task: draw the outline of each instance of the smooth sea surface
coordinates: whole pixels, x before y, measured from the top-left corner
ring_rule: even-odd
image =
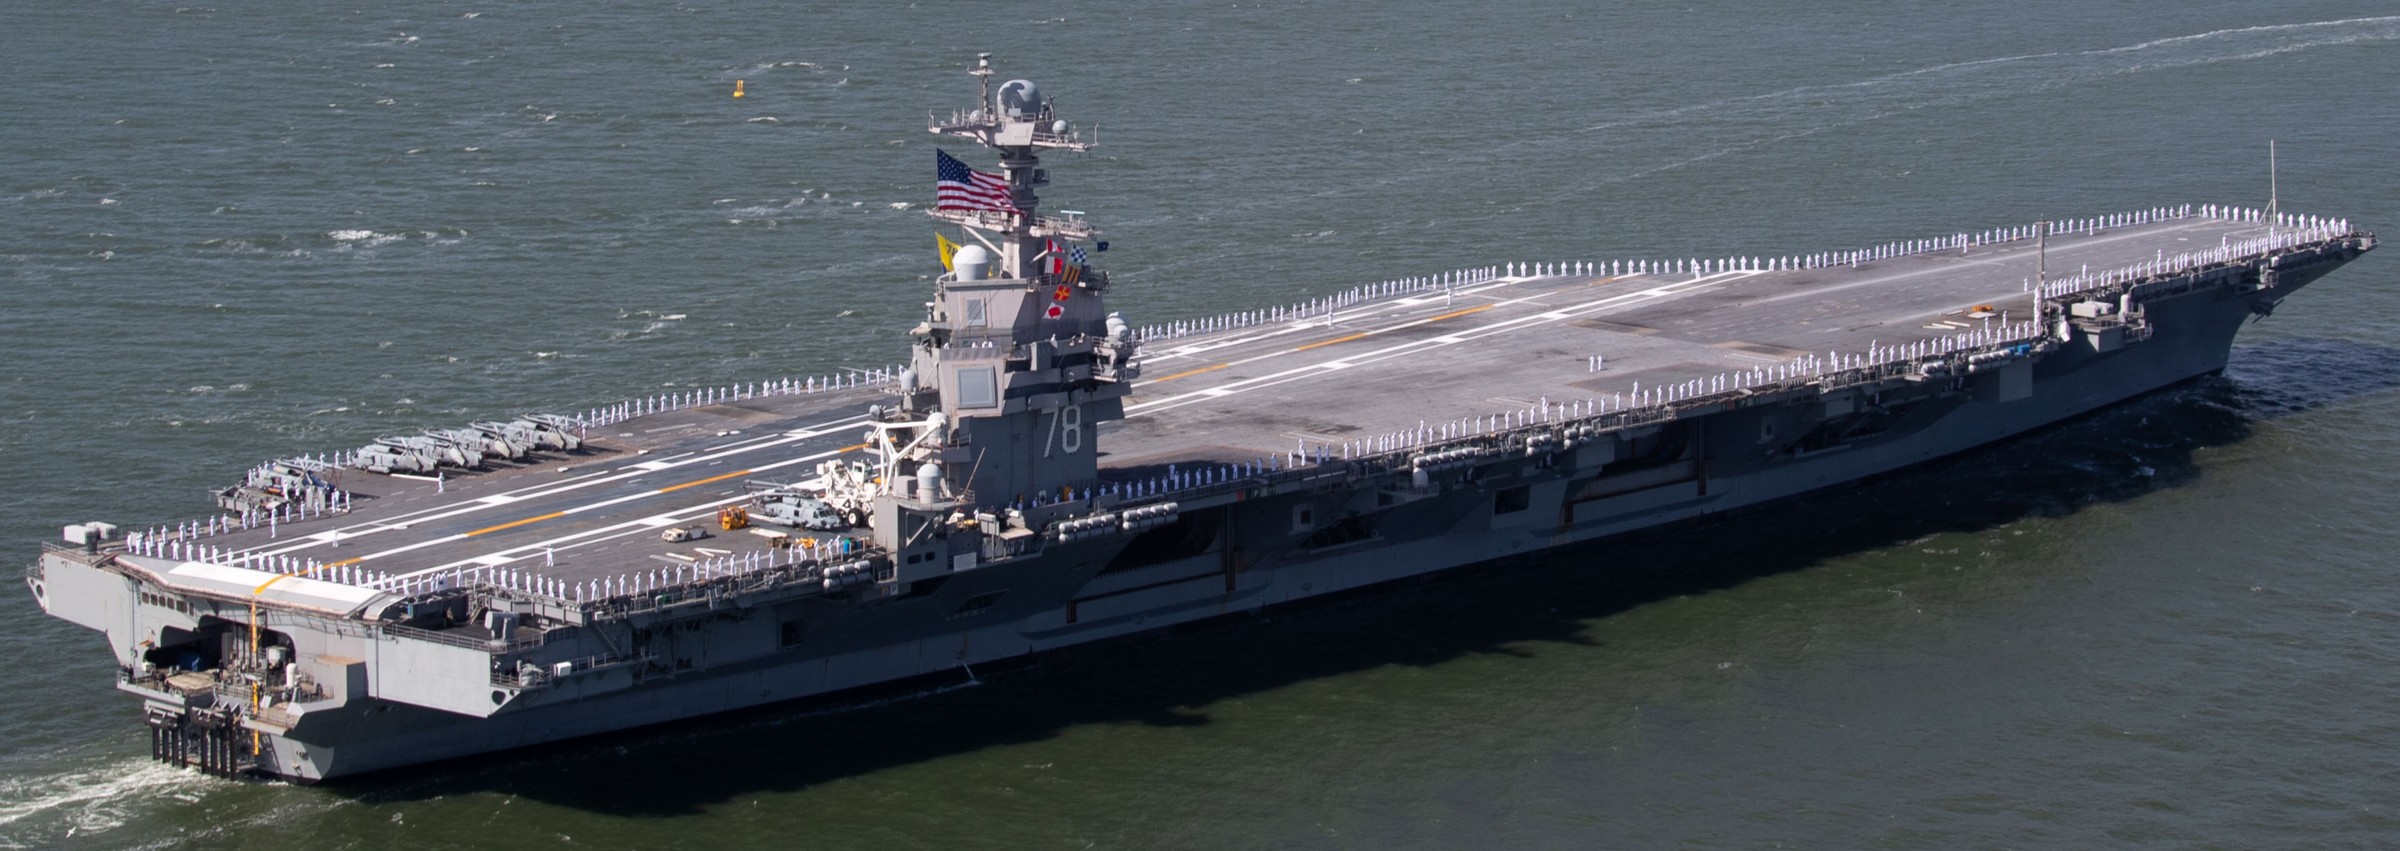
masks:
[[[640,394],[897,362],[934,273],[930,112],[969,105],[975,52],[1042,86],[1102,147],[1052,159],[1047,207],[1082,210],[1107,231],[1114,304],[1139,324],[1288,302],[1365,282],[1512,261],[1794,254],[2184,202],[2265,205],[2275,139],[2282,206],[2400,235],[2400,11],[2388,2],[1626,3],[677,4],[604,2],[238,3],[15,3],[0,18],[0,543],[23,566],[68,522],[165,523],[206,513],[214,489],[262,459],[528,410],[576,411]],[[771,709],[318,787],[216,779],[150,762],[136,701],[111,689],[112,661],[98,635],[44,616],[17,584],[0,591],[0,848],[1303,848],[2394,848],[2400,829],[2400,251],[2386,247],[2305,290],[2243,333],[2226,375],[1891,479],[1782,507],[1160,638],[1136,638],[914,696],[832,709]]]

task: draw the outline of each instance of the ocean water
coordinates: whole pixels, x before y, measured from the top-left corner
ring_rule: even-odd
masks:
[[[1140,323],[1288,301],[1374,280],[1510,261],[1791,254],[2190,201],[2263,205],[2274,139],[2282,206],[2400,233],[2392,135],[2400,125],[2400,14],[2372,2],[2010,3],[1951,9],[1854,2],[1392,6],[1293,2],[1131,5],[559,3],[370,5],[49,4],[11,10],[0,51],[0,527],[23,564],[66,522],[155,523],[202,514],[208,494],[260,459],[521,410],[576,410],[642,393],[892,363],[935,272],[927,112],[967,105],[975,52],[1042,86],[1102,147],[1053,161],[1048,207],[1084,210],[1109,233],[1117,305]],[[830,711],[768,710],[318,788],[214,779],[150,763],[134,702],[113,692],[103,642],[0,593],[0,848],[1531,848],[2392,847],[2400,832],[2400,583],[2391,578],[2400,459],[2400,265],[2384,250],[2311,287],[2244,333],[2226,376],[1890,480],[1790,507],[1155,640],[1135,639],[958,686]]]

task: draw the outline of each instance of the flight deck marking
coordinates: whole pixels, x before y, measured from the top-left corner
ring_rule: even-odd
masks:
[[[1424,319],[1378,329],[1374,329],[1324,341],[1302,345],[1291,349],[1289,353],[1296,353],[1322,347],[1361,339],[1399,329],[1431,323],[1492,309],[1497,304],[1486,304],[1442,314]]]
[[[733,472],[665,487],[657,489],[657,493],[663,494],[751,474],[756,471],[749,469],[744,469]]]
[[[1293,348],[1271,352],[1176,373],[1146,382],[1142,386],[1168,381],[1227,368],[1232,365],[1306,351],[1317,348],[1350,341],[1405,328],[1415,327],[1493,309],[1499,304],[1486,304],[1446,313],[1422,319],[1412,320],[1381,328],[1367,330],[1342,337],[1297,346]],[[1211,395],[1225,395],[1220,392]]]
[[[463,537],[472,537],[562,517],[572,513],[580,513],[592,508],[628,500],[620,498],[599,503],[562,510],[483,528],[464,533]],[[648,492],[630,495],[635,498],[669,493],[755,473],[756,469],[745,469],[655,489]],[[834,455],[865,448],[867,443],[834,450]]]
[[[602,544],[612,540],[645,533],[652,529],[703,520],[716,508],[740,501],[746,497],[734,496],[690,506],[683,515],[671,512],[577,532],[465,559],[392,576],[400,578],[413,578],[478,565],[495,566],[533,557],[546,551],[555,552]]]
[[[1371,335],[1430,324],[1448,319],[1477,313],[1507,304],[1523,302],[1529,299],[1518,299],[1510,301],[1481,305],[1421,319],[1417,319],[1363,332],[1359,336]],[[1225,368],[1236,364],[1260,361],[1295,353],[1313,348],[1314,344],[1267,352],[1202,368],[1174,374],[1148,382],[1144,382],[1141,386]],[[1326,343],[1342,341],[1334,340]]]
[[[566,511],[558,511],[483,528],[464,533],[464,537],[471,537],[499,531],[564,516]]]
[[[1229,363],[1221,363],[1177,373],[1155,379],[1148,383],[1158,383],[1222,369],[1232,365]]]
[[[1370,336],[1371,332],[1360,332],[1349,335],[1294,347],[1293,352],[1305,351],[1360,339]]]
[[[1540,314],[1500,320],[1482,327],[1467,329],[1439,340],[1408,341],[1381,349],[1350,356],[1341,360],[1356,362],[1385,360],[1453,341],[1459,342],[1553,321]],[[1172,404],[1177,407],[1209,398],[1218,398],[1234,392],[1279,384],[1327,371],[1325,363],[1300,366],[1266,375],[1243,379],[1205,391],[1199,391],[1128,406],[1128,413]],[[1729,272],[1662,285],[1653,289],[1599,299],[1559,311],[1571,316],[1592,313],[1643,299],[1692,291],[1723,281],[1763,274],[1758,272]],[[1506,304],[1532,302],[1530,297],[1468,309],[1409,324],[1413,325],[1489,309]],[[1291,353],[1287,350],[1265,354],[1236,362],[1251,362]]]
[[[745,474],[761,472],[830,457],[867,448],[868,444],[860,443],[824,452],[761,465],[745,471],[616,497],[470,532],[421,541],[357,557],[353,562],[381,558],[405,552],[462,541],[470,537],[594,510],[659,495],[671,491]],[[413,577],[475,562],[470,559],[421,570],[387,575],[391,577]],[[622,528],[630,524],[620,523],[557,539],[569,540],[580,536]],[[747,496],[735,496],[702,504],[703,508],[741,501]]]
[[[1409,324],[1425,324],[1473,314],[1492,309],[1498,305],[1496,303],[1476,306],[1442,314]],[[1409,327],[1406,325],[1377,330],[1382,331],[1395,330],[1400,327]]]
[[[406,573],[391,575],[405,578],[432,574],[473,564],[495,565],[529,557],[537,550],[558,547],[573,541],[614,533],[616,537],[703,518],[714,508],[744,500],[747,495],[736,495],[702,503],[663,513],[585,530],[546,540],[532,542],[463,560],[451,562]],[[825,453],[762,466],[763,470],[865,449],[870,445],[862,443]],[[619,499],[568,510],[566,513],[574,513],[623,501]],[[689,512],[688,516],[678,517],[678,512]]]
[[[836,432],[841,429],[865,423],[862,418],[787,432],[779,437],[765,437],[712,448],[704,454],[698,451],[681,453],[670,458],[632,465],[615,472],[588,474],[566,482],[545,482],[505,492],[501,495],[517,497],[514,501],[555,496],[594,485],[613,483],[639,477],[658,470],[729,457],[737,454],[794,443]],[[487,502],[488,497],[461,504],[452,504],[394,516],[369,520],[338,530],[353,536],[382,531],[402,530],[427,521],[445,519],[479,511],[500,503]],[[275,541],[239,552],[273,555],[287,554],[307,549],[317,543],[306,539],[297,539],[278,549]],[[642,469],[649,464],[664,465],[655,469]],[[646,496],[652,493],[645,491],[635,496]],[[453,539],[436,539],[421,544]],[[755,469],[767,469],[775,465],[767,465]]]
[[[1145,356],[1144,363],[1154,364],[1287,334],[1300,333],[1323,326],[1321,314],[1313,316],[1296,316],[1264,323],[1241,330],[1257,329],[1263,333],[1198,340],[1180,346],[1166,347]],[[1418,302],[1403,299],[1390,302],[1369,302],[1352,305],[1344,315],[1354,319],[1380,319],[1405,311],[1393,309],[1415,307]],[[1494,279],[1481,284],[1459,287],[1452,292],[1452,296],[1470,296],[1511,286],[1508,280]],[[1234,335],[1239,331],[1214,332]]]

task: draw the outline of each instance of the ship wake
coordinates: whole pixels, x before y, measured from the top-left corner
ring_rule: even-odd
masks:
[[[166,798],[193,804],[209,789],[233,783],[189,770],[142,759],[127,759],[53,772],[40,772],[0,779],[0,848],[44,847],[70,837],[87,836],[118,828]]]

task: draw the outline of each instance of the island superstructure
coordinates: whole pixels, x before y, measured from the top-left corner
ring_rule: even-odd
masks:
[[[105,634],[119,688],[139,699],[156,757],[213,771],[313,781],[937,676],[964,676],[968,666],[1561,547],[1704,515],[1758,506],[1956,453],[2221,370],[2238,328],[2376,244],[2346,221],[2219,205],[2184,205],[2000,227],[1802,256],[1511,262],[1366,285],[1308,302],[1144,325],[1114,310],[1094,228],[1078,214],[1044,212],[1045,152],[1089,150],[1091,141],[1027,80],[994,84],[988,59],[977,62],[975,104],[928,121],[945,143],[991,152],[997,172],[938,150],[936,217],[961,232],[899,366],[826,377],[767,379],[386,438],[364,448],[260,464],[200,519],[158,524],[70,523],[26,576],[46,611]]]

